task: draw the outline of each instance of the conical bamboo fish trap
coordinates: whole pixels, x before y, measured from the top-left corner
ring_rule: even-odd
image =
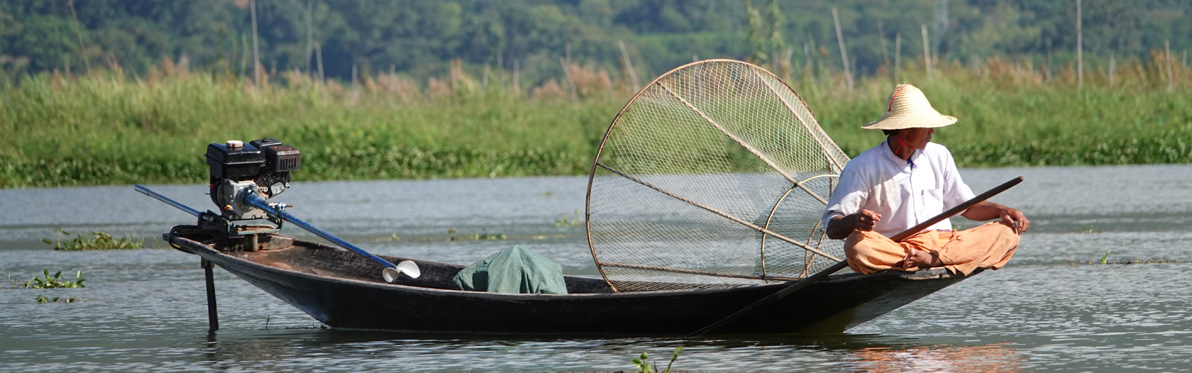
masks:
[[[586,211],[589,245],[599,271],[616,291],[664,290],[792,280],[806,276],[837,263],[844,257],[841,242],[826,239],[818,221],[839,173],[848,158],[824,132],[796,92],[772,74],[752,64],[730,60],[706,60],[679,67],[657,78],[633,97],[613,120],[600,146],[590,175]]]

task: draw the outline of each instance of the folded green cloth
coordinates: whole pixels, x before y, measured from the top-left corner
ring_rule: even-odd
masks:
[[[503,293],[554,294],[568,294],[560,265],[527,249],[515,245],[468,266],[455,275],[452,280],[463,290],[470,290]]]

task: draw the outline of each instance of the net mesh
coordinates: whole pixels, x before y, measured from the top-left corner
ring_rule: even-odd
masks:
[[[709,60],[689,64],[662,75],[632,98],[612,122],[596,157],[589,184],[587,207],[589,245],[602,276],[618,291],[668,290],[792,280],[813,274],[844,259],[842,242],[825,238],[818,221],[837,176],[848,158],[824,133],[801,98],[776,76],[752,64],[729,60]]]

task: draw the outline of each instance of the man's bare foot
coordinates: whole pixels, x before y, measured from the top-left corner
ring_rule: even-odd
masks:
[[[921,268],[928,268],[942,266],[943,264],[938,257],[938,253],[934,251],[911,249],[906,258],[900,262],[902,269]]]

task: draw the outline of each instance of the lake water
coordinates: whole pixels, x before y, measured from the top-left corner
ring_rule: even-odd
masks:
[[[1192,349],[1192,165],[981,169],[961,170],[966,180],[978,193],[1020,175],[1027,181],[993,199],[1025,211],[1033,223],[1011,263],[1001,270],[985,272],[840,335],[787,335],[701,338],[552,339],[434,337],[327,329],[310,317],[221,270],[215,272],[221,330],[209,335],[202,270],[197,257],[166,248],[157,237],[174,225],[194,223],[190,215],[135,192],[131,186],[10,190],[0,190],[0,275],[0,343],[0,371],[110,370],[119,371],[255,370],[482,370],[487,371],[634,370],[631,360],[646,351],[664,367],[675,346],[685,347],[673,367],[680,370],[925,370],[936,371],[1041,370],[1190,370]],[[582,227],[565,223],[582,219],[586,182],[584,177],[303,183],[299,173],[294,187],[274,200],[296,205],[288,211],[373,253],[467,264],[516,243],[559,262],[568,274],[596,275]],[[57,237],[54,227],[75,234],[101,230],[117,237],[145,237],[148,249],[87,252],[56,252],[40,239]],[[86,289],[13,289],[49,269],[73,281],[76,270],[83,273]],[[149,186],[154,190],[200,210],[211,209],[205,185]],[[505,240],[471,240],[482,234],[505,235]],[[40,295],[60,298],[59,302],[38,304]],[[285,233],[314,238],[290,225]]]

